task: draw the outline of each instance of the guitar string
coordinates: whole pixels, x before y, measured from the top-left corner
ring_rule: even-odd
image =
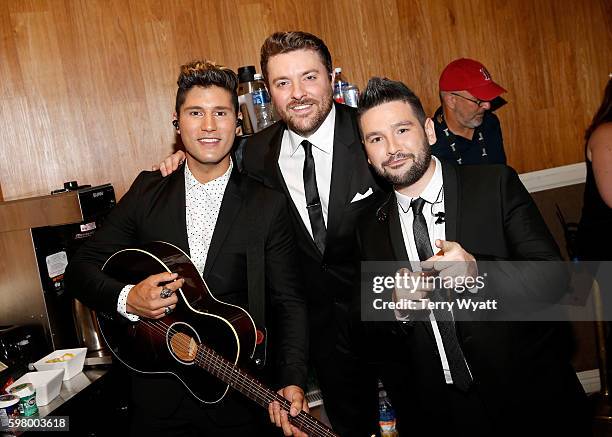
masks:
[[[203,364],[209,364],[213,367],[210,370],[213,375],[224,376],[231,379],[233,373],[236,369],[224,372],[219,372],[218,364],[213,361],[214,357],[212,357],[209,353],[208,356],[203,356],[203,351],[200,347],[197,352],[196,357],[194,361],[199,364],[201,362],[197,360],[203,358],[204,362]],[[144,322],[150,324],[152,329],[156,329],[157,333],[158,333],[164,336],[168,330],[172,335],[173,328],[167,330],[161,327],[156,325],[158,322],[153,323],[149,322]],[[177,343],[178,346],[189,347],[189,341],[184,341],[179,339]],[[242,384],[242,388],[248,389],[250,387],[247,387]],[[240,381],[236,381],[236,385],[241,385]],[[258,394],[252,390],[248,391],[253,393]],[[264,398],[265,401],[265,395]]]
[[[214,374],[215,367],[216,367],[218,376],[222,375],[231,381],[232,375],[234,375],[236,385],[240,386],[240,380],[236,377],[239,376],[249,384],[242,383],[242,387],[253,394],[257,403],[259,398],[268,405],[271,400],[277,400],[287,411],[290,406],[290,402],[277,393],[264,387],[252,377],[243,371],[210,348],[203,344],[201,349],[198,345],[196,355],[196,359],[201,359],[204,361],[196,362],[200,365],[205,365],[209,363],[211,368],[210,372]],[[294,417],[289,416],[291,421],[303,426],[309,425],[312,430],[306,430],[312,432],[317,431],[322,432],[321,436],[339,437],[332,430],[310,415],[302,411],[298,415]],[[153,320],[149,321],[145,320],[143,325],[166,338],[166,330],[172,334],[177,332],[162,321]],[[183,346],[188,346],[191,341],[187,341]],[[229,373],[223,369],[230,367]],[[225,366],[219,366],[225,362]],[[184,341],[179,338],[179,342]],[[251,388],[247,388],[250,384]],[[166,327],[159,326],[160,324]]]
[[[250,390],[244,383],[240,384],[240,380],[236,379],[235,383],[252,393],[259,394],[251,388],[255,385],[260,391],[265,388],[246,373],[237,369],[234,365],[212,350],[204,345],[201,345],[213,354],[208,353],[209,358],[201,356],[207,351],[198,347],[198,352],[199,358],[203,358],[205,363],[207,362],[216,367],[210,370],[214,374],[222,375],[228,378],[232,378],[232,372],[234,377],[240,376],[244,379],[249,378],[254,380],[252,382],[247,380],[251,386]],[[313,431],[317,428],[325,434],[323,435],[328,435],[331,431],[324,425],[311,416],[305,414],[291,417],[292,421],[298,422],[298,425],[309,425]],[[289,409],[290,405],[289,401],[271,390],[267,389],[269,395],[271,394],[273,399],[266,398],[265,394],[257,397],[263,397],[262,401],[266,403],[262,406],[265,406],[275,399],[285,406],[285,409]],[[165,335],[165,330],[160,326],[154,326],[160,323],[167,327],[164,322],[154,321],[155,325],[151,324],[151,329],[156,329],[159,334]],[[225,367],[232,367],[231,371],[219,372],[219,361],[222,365],[225,360]],[[170,332],[174,331],[171,327]]]
[[[202,347],[198,347],[195,360],[199,364],[204,364],[208,363],[212,366],[211,373],[215,374],[215,369],[218,376],[224,376],[230,380],[234,376],[235,384],[250,392],[267,405],[274,400],[278,401],[287,411],[290,406],[290,402],[279,394],[262,386],[246,373],[202,343]],[[290,416],[292,422],[297,422],[297,425],[308,426],[314,431],[317,430],[323,432],[323,435],[335,435],[329,428],[313,417],[309,415],[298,414],[296,417]],[[155,331],[165,337],[166,331],[173,333],[178,332],[161,321],[152,321],[142,320],[144,324]],[[179,340],[185,348],[189,345],[189,341]],[[232,370],[226,371],[222,367],[231,367]],[[235,377],[242,376],[243,383]],[[225,364],[225,366],[220,366],[220,364]]]
[[[264,407],[273,400],[279,401],[288,410],[290,406],[290,402],[278,394],[264,387],[245,372],[238,368],[232,363],[228,361],[211,349],[202,344],[203,348],[199,348],[195,358],[203,358],[204,364],[209,363],[214,366],[210,371],[215,375],[224,376],[229,379],[234,377],[236,385],[241,386],[250,392],[255,394],[257,398],[263,397],[262,402]],[[317,428],[326,435],[335,435],[330,429],[313,417],[305,414],[290,418],[299,425],[309,425],[314,432]],[[161,324],[168,327],[164,322],[158,321],[144,322],[150,324],[150,329],[155,329],[157,333],[165,336],[165,329],[156,325]],[[235,377],[240,376],[248,382],[251,387],[247,386]],[[226,368],[231,367],[230,371],[223,371],[223,367],[219,368],[219,363],[224,364]],[[257,396],[262,390],[264,388],[264,394]],[[167,331],[176,332],[171,328]],[[265,396],[267,389],[268,397]],[[178,342],[183,342],[179,338]],[[210,353],[205,353],[207,349]],[[273,395],[271,400],[269,395]],[[195,361],[199,364],[202,362]],[[257,391],[252,388],[256,387]],[[208,355],[208,359],[205,355],[204,354]],[[186,347],[188,345],[182,344]]]
[[[202,364],[201,358],[203,358],[203,364],[209,364],[211,373],[216,376],[221,376],[225,377],[229,379],[232,378],[232,371],[221,372],[217,364],[213,361],[213,357],[202,357],[202,351],[198,350],[195,360],[196,364]],[[257,395],[256,401],[259,401],[261,397],[258,393],[236,380],[236,385],[242,388],[247,389],[251,393]],[[154,324],[149,327],[152,329],[156,329],[158,333],[165,336],[165,331],[160,327],[155,326]],[[180,346],[187,347],[188,345],[183,340],[178,340],[177,345]],[[263,400],[265,401],[265,396]],[[183,343],[182,345],[179,343]]]

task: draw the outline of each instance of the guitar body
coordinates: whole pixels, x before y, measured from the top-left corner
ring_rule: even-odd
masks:
[[[96,313],[102,336],[117,359],[134,371],[146,374],[173,374],[196,398],[205,403],[215,403],[223,399],[230,386],[265,409],[273,401],[278,402],[283,410],[289,412],[291,405],[289,401],[242,370],[239,365],[253,357],[256,344],[256,328],[250,315],[240,307],[219,301],[213,295],[187,255],[179,248],[169,243],[154,242],[137,249],[121,250],[110,257],[101,270],[111,277],[128,284],[136,284],[151,275],[166,271],[176,273],[185,279],[182,289],[177,290],[178,302],[173,313],[156,320],[142,318],[134,323],[117,313]],[[290,422],[313,437],[338,437],[331,429],[302,410],[294,417],[289,418]]]
[[[109,258],[103,267],[104,272],[115,279],[130,284],[137,284],[148,276],[166,271],[176,273],[185,279],[183,287],[177,291],[178,302],[174,311],[160,319],[154,320],[141,318],[138,322],[132,322],[119,314],[98,313],[97,316],[103,338],[117,359],[133,370],[144,374],[171,374],[178,378],[193,395],[204,403],[217,403],[224,397],[230,387],[216,376],[203,371],[194,363],[205,359],[198,350],[199,344],[205,344],[234,365],[247,362],[255,350],[256,332],[254,323],[249,314],[240,307],[219,301],[214,297],[187,255],[177,247],[163,242],[152,242],[138,249],[128,249],[117,252]]]

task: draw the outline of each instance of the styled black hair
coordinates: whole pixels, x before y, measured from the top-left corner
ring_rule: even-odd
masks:
[[[366,87],[360,95],[358,105],[358,115],[359,117],[368,110],[372,108],[388,102],[401,101],[406,103],[411,106],[413,111],[421,126],[424,126],[427,117],[420,100],[406,85],[401,82],[391,80],[387,78],[372,77],[368,82]]]
[[[238,98],[237,93],[238,79],[236,73],[228,68],[209,61],[200,61],[198,60],[182,65],[177,82],[178,88],[176,96],[175,111],[179,116],[181,106],[185,101],[187,92],[195,86],[199,86],[205,88],[212,86],[217,86],[227,90],[231,95],[235,113],[238,114]]]

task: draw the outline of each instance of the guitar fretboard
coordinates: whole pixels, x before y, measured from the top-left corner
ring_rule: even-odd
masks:
[[[200,344],[198,347],[197,359],[194,361],[201,367],[250,399],[267,409],[270,402],[277,401],[284,410],[289,411],[291,403],[279,394],[263,385],[257,380],[207,346]],[[332,430],[312,416],[302,411],[295,417],[289,416],[289,420],[293,425],[312,436],[319,437],[339,437]]]

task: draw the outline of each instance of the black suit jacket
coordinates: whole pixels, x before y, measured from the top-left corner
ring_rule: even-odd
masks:
[[[276,373],[274,383],[280,387],[293,384],[305,387],[306,378],[307,320],[305,301],[298,280],[293,241],[294,237],[286,210],[286,202],[283,196],[242,175],[234,168],[225,191],[204,269],[203,276],[209,288],[219,300],[238,305],[248,310],[247,284],[264,287],[266,296],[268,337]],[[125,284],[107,277],[100,269],[106,259],[116,251],[151,241],[162,240],[174,244],[189,254],[186,223],[184,168],[164,179],[158,172],[142,172],[116,207],[106,219],[102,228],[73,257],[67,271],[67,287],[72,294],[94,310],[116,311],[118,295]],[[135,378],[137,403],[148,405],[160,414],[169,414],[188,392],[174,380],[157,378],[153,384],[146,378]],[[230,408],[227,420],[241,420],[240,413]],[[264,259],[248,260],[250,254],[261,254]],[[250,275],[258,279],[249,282]],[[164,396],[163,402],[159,402],[160,395]]]
[[[358,272],[352,260],[356,249],[355,238],[356,221],[360,213],[372,203],[374,195],[355,202],[351,202],[357,193],[363,194],[369,189],[376,193],[380,188],[369,167],[360,139],[355,109],[335,103],[336,111],[333,152],[333,160],[328,214],[326,247],[324,255],[319,252],[292,201],[281,173],[278,161],[282,139],[287,126],[280,122],[253,136],[244,144],[243,167],[248,174],[287,196],[293,224],[296,234],[296,240],[309,309],[311,340],[311,349],[316,358],[324,359],[343,336],[348,325],[348,311],[351,299],[353,282]]]
[[[475,388],[500,433],[525,425],[529,418],[546,417],[546,424],[556,421],[568,424],[579,410],[584,413],[584,395],[569,361],[571,342],[567,335],[566,326],[559,323],[490,321],[485,318],[475,321],[456,322],[459,340],[475,382]],[[477,259],[496,260],[561,260],[559,251],[536,206],[513,170],[505,166],[459,166],[442,162],[446,240],[457,242]],[[428,322],[381,322],[367,324],[367,346],[363,353],[377,364],[400,412],[400,419],[433,434],[453,431],[446,428],[453,407],[440,403],[446,386],[434,338]],[[358,230],[361,259],[365,261],[395,261],[408,259],[394,194],[388,194],[362,216]],[[531,269],[523,263],[502,263],[494,281],[487,284],[483,292],[488,297],[526,293],[538,293],[540,289],[556,290],[556,299],[567,290],[567,272],[559,265]],[[506,286],[503,279],[505,275],[520,278],[522,287]]]

